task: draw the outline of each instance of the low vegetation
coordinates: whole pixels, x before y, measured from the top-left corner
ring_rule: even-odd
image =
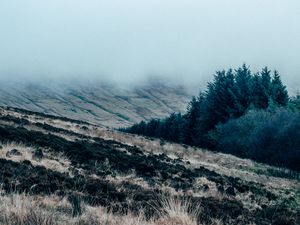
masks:
[[[0,111],[0,164],[1,168],[0,177],[1,190],[0,203],[1,213],[0,224],[107,224],[111,225],[122,224],[168,225],[219,224],[300,224],[300,184],[296,177],[283,178],[284,175],[271,174],[276,168],[227,155],[176,144],[122,133],[85,123],[79,123],[61,118],[50,118],[44,115],[3,108]]]
[[[159,211],[159,218],[146,219],[142,211],[138,215],[130,212],[123,214],[113,214],[104,207],[94,206],[83,204],[79,207],[82,211],[80,215],[73,216],[74,206],[69,201],[68,199],[59,197],[54,195],[48,196],[33,196],[22,194],[18,194],[14,193],[0,198],[0,208],[1,212],[0,219],[0,224],[29,225],[69,225],[73,224],[80,225],[87,225],[91,224],[96,225],[119,225],[121,220],[123,225],[169,225],[173,224],[188,225],[197,225],[197,213],[195,213],[190,209],[189,202],[181,201],[173,198],[161,200],[164,208]],[[216,220],[210,224],[218,224]]]

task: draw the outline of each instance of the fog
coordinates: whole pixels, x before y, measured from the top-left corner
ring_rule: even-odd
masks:
[[[101,79],[119,81],[128,83],[142,80],[150,76],[190,83],[208,81],[211,77],[215,70],[232,67],[236,67],[246,62],[254,71],[259,70],[264,66],[279,70],[283,80],[290,88],[299,89],[300,85],[300,0],[202,0],[109,0],[105,1],[97,0],[11,0],[0,2],[0,76],[2,80],[14,78],[19,80],[70,79],[82,79],[86,80]]]

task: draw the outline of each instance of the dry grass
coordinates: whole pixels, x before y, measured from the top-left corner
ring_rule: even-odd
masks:
[[[9,143],[1,144],[0,142],[0,146],[2,146],[2,149],[0,151],[0,158],[7,159],[16,162],[21,162],[25,160],[27,160],[31,162],[33,166],[43,166],[48,169],[63,173],[68,172],[69,172],[69,168],[71,164],[70,160],[65,156],[62,153],[52,154],[46,149],[42,149],[44,155],[42,159],[40,160],[35,159],[33,155],[36,150],[36,148],[29,146],[25,146],[24,144],[14,143]],[[21,155],[9,155],[8,153],[14,149],[15,149],[19,151]]]
[[[187,200],[181,200],[177,197],[168,197],[170,198],[165,198],[161,200],[161,203],[163,207],[163,211],[160,212],[160,215],[159,224],[165,225],[169,224],[180,225],[198,225],[197,220],[200,215],[201,211],[201,207],[200,204],[192,204],[191,200],[185,199]]]
[[[253,181],[276,189],[289,188],[295,188],[300,189],[300,183],[297,181],[283,178],[273,177],[268,173],[268,170],[276,170],[277,168],[265,164],[257,163],[251,160],[238,158],[232,155],[214,152],[203,149],[167,142],[162,143],[157,139],[151,139],[136,135],[128,134],[110,130],[108,129],[91,127],[89,130],[93,137],[100,137],[106,139],[118,141],[122,143],[139,147],[145,151],[157,154],[165,153],[169,157],[182,159],[187,167],[194,168],[202,166],[208,169],[223,175],[240,178],[247,181]],[[260,175],[252,169],[255,168],[260,171]],[[80,128],[77,132],[83,132]]]
[[[129,182],[131,184],[137,185],[141,187],[146,190],[148,190],[152,189],[146,181],[142,178],[137,176],[134,170],[129,174],[117,174],[114,176],[110,176],[110,175],[105,178],[112,183],[117,185],[121,184],[125,182]]]
[[[73,224],[80,225],[121,225],[197,225],[197,219],[200,212],[201,214],[200,205],[193,205],[189,200],[180,200],[174,197],[162,199],[161,204],[163,205],[163,209],[158,212],[160,216],[158,219],[146,219],[142,210],[138,215],[129,212],[124,215],[119,215],[113,214],[103,207],[94,207],[83,205],[83,214],[78,217],[71,217],[71,206],[67,201],[56,196],[30,196],[23,194],[11,194],[0,197],[0,224],[11,225],[69,225]]]
[[[29,224],[36,225],[40,224],[41,225],[49,225],[56,224],[56,216],[54,212],[43,210],[37,205],[35,201],[33,201],[28,197],[24,195],[19,195],[15,194],[10,196],[1,197],[0,204],[1,215],[0,216],[0,223],[10,225],[25,225]]]

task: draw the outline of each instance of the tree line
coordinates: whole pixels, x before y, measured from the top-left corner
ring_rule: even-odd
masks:
[[[292,98],[289,97],[286,87],[282,82],[280,75],[276,70],[273,72],[266,67],[257,73],[253,73],[245,64],[235,70],[231,69],[218,71],[214,74],[213,82],[208,83],[206,90],[201,92],[197,97],[193,97],[189,104],[185,114],[175,113],[164,119],[153,119],[148,122],[143,121],[128,128],[120,129],[123,131],[131,133],[164,139],[175,142],[219,151],[234,154],[241,157],[245,157],[275,165],[288,167],[295,170],[300,170],[300,165],[292,160],[300,160],[300,122],[299,118],[300,108],[300,100],[299,96]],[[274,136],[267,139],[260,139],[262,134]],[[258,139],[257,142],[241,139],[244,136],[249,139]],[[236,145],[237,140],[244,140],[242,145]],[[240,146],[237,151],[235,146]],[[262,133],[257,132],[260,128]],[[257,124],[263,121],[266,123]],[[262,115],[263,112],[268,114]]]

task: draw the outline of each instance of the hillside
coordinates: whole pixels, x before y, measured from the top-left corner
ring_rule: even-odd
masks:
[[[1,85],[0,92],[0,105],[15,107],[58,116],[65,116],[70,118],[88,121],[91,123],[112,127],[121,127],[131,125],[142,120],[148,120],[152,118],[162,118],[173,112],[184,112],[193,92],[186,87],[172,84],[167,85],[159,82],[154,83],[150,81],[139,85],[124,87],[125,85],[120,86],[116,84],[101,82],[96,82],[92,83],[86,82],[52,82],[45,81],[41,82],[15,82],[11,81]]]
[[[252,72],[247,65],[243,64],[240,68],[216,71],[212,81],[208,83],[206,89],[197,96],[192,98],[186,113],[173,113],[167,117],[162,119],[155,118],[147,122],[143,121],[127,128],[121,128],[122,131],[145,136],[162,139],[191,146],[195,146],[254,160],[261,163],[266,163],[273,166],[283,167],[294,170],[290,172],[298,176],[300,169],[300,128],[300,96],[289,96],[287,88],[283,83],[279,73],[275,70],[273,72],[266,67],[262,68],[261,72]]]
[[[165,225],[222,224],[300,224],[300,181],[289,177],[288,171],[228,155],[186,146],[119,132],[100,126],[80,121],[10,108],[0,108],[0,161],[1,171],[0,224],[99,224],[118,225],[121,220],[124,225],[148,225],[161,224]]]

